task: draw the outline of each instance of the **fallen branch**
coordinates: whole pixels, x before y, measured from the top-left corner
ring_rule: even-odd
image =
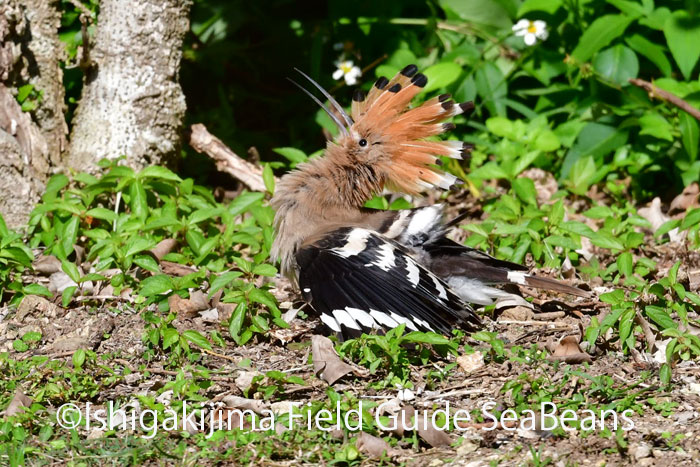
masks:
[[[652,83],[637,78],[633,78],[628,80],[632,84],[645,90],[649,93],[650,98],[658,98],[666,101],[681,109],[700,121],[700,110],[699,110],[692,106],[686,101],[669,92],[659,88]]]
[[[192,124],[190,134],[189,143],[197,152],[204,153],[210,157],[215,161],[218,170],[229,174],[246,185],[249,188],[254,191],[264,191],[266,190],[262,175],[263,172],[261,168],[248,162],[237,155],[220,140],[209,132],[203,124]]]

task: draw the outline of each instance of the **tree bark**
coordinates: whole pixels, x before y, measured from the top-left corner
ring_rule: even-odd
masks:
[[[103,158],[112,159],[125,155],[129,166],[137,168],[153,164],[169,164],[178,156],[185,108],[185,99],[178,81],[178,76],[183,38],[189,27],[189,0],[103,0],[100,4],[97,30],[94,46],[90,51],[91,65],[87,72],[82,96],[74,120],[66,162],[67,166],[79,170],[96,171],[96,162]]]
[[[57,1],[37,0],[4,0],[0,6],[0,212],[9,226],[17,227],[25,223],[32,208],[41,195],[51,166],[59,163],[62,152],[66,144],[66,124],[64,118],[64,92],[60,62],[64,49],[57,36],[60,20]],[[16,89],[30,83],[41,95],[36,108],[29,113],[23,112],[16,98]]]

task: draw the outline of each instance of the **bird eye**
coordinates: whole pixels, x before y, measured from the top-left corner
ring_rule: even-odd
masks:
[[[364,147],[368,144],[367,143],[366,139],[361,139],[358,144],[360,145],[358,146]]]

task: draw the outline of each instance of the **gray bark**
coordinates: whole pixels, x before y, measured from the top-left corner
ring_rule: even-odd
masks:
[[[58,2],[43,0],[4,0],[0,5],[0,211],[8,225],[15,227],[25,224],[31,210],[43,191],[50,167],[59,163],[61,154],[65,147],[66,124],[64,118],[64,92],[59,62],[64,50],[57,36],[61,16],[57,9]],[[16,99],[16,87],[30,83],[42,95],[37,108],[30,113],[23,112]]]
[[[188,17],[190,2],[186,0],[103,0],[100,4],[97,31],[93,47],[90,51],[91,67],[87,73],[85,85],[75,118],[65,165],[80,170],[95,171],[97,161],[103,158],[114,159],[126,154],[128,166],[137,168],[153,164],[168,164],[178,156],[185,108],[185,99],[178,81],[182,41],[189,27]]]

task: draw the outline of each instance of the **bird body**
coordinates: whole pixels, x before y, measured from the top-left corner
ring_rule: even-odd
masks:
[[[385,189],[413,195],[433,187],[448,189],[457,182],[457,178],[440,170],[440,155],[459,159],[472,148],[459,141],[425,140],[455,127],[441,121],[474,108],[471,103],[457,104],[444,95],[433,98],[414,108],[409,108],[410,101],[428,82],[411,64],[390,81],[381,77],[366,96],[360,91],[353,95],[352,119],[327,92],[305,75],[329,100],[340,116],[331,113],[320,101],[310,94],[332,117],[341,131],[338,137],[327,145],[324,155],[301,164],[278,182],[272,204],[276,210],[275,225],[277,232],[271,256],[280,260],[282,272],[298,284],[305,298],[321,316],[321,321],[332,331],[348,338],[366,332],[386,330],[404,323],[409,330],[438,332],[448,334],[457,326],[471,331],[480,327],[480,320],[468,303],[491,304],[496,299],[513,295],[491,285],[508,283],[545,288],[583,296],[585,292],[554,280],[528,275],[524,266],[497,259],[448,239],[446,233],[455,222],[444,223],[442,204],[398,211],[386,211],[363,208],[366,202]]]

